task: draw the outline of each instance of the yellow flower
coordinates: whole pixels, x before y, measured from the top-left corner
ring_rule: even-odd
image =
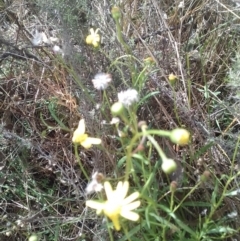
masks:
[[[100,42],[100,35],[98,33],[99,29],[96,29],[95,32],[93,28],[91,28],[90,31],[90,36],[89,34],[86,38],[86,43],[90,45],[92,44],[94,47],[98,47]]]
[[[140,201],[133,201],[135,200],[140,196],[139,192],[135,192],[130,195],[131,196],[126,197],[129,187],[129,182],[127,181],[123,182],[122,181],[118,182],[116,190],[112,190],[112,186],[109,182],[105,182],[104,184],[104,188],[106,193],[107,199],[105,202],[101,203],[96,201],[90,200],[86,201],[86,206],[90,207],[97,210],[97,214],[99,214],[103,212],[109,219],[111,219],[116,230],[120,230],[121,228],[119,220],[120,215],[121,216],[129,220],[133,221],[137,221],[139,218],[139,214],[136,213],[131,210],[133,210],[140,206]]]
[[[189,143],[190,139],[190,134],[186,129],[178,128],[173,130],[172,130],[170,135],[170,139],[173,143],[181,145],[187,145]]]
[[[79,122],[78,128],[74,131],[72,139],[72,142],[78,144],[82,145],[84,148],[89,149],[94,144],[101,144],[101,139],[97,138],[88,137],[87,133],[86,135],[85,132],[85,120],[83,119],[82,118]]]

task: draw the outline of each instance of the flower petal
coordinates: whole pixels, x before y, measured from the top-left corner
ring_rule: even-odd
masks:
[[[87,200],[86,202],[86,206],[87,206],[91,208],[96,209],[98,213],[102,211],[104,209],[105,203],[101,203],[93,200]]]
[[[86,140],[81,142],[80,144],[86,149],[88,149],[92,147],[92,143],[88,141],[88,137]]]
[[[78,130],[78,134],[81,135],[79,134],[84,134],[85,132],[85,120],[83,119],[82,118],[79,122],[77,130]]]
[[[94,41],[99,42],[100,42],[100,35],[99,34],[95,34],[94,39]]]
[[[93,36],[92,35],[88,35],[86,38],[86,43],[88,44],[92,44],[93,40]]]
[[[97,138],[87,137],[85,140],[80,143],[83,147],[87,149],[91,148],[92,144],[99,144],[101,143],[101,139]]]
[[[136,221],[139,220],[139,216],[140,218],[139,214],[136,213],[131,211],[121,211],[120,215],[125,218],[132,221]]]
[[[123,205],[121,210],[124,211],[130,211],[135,209],[139,207],[141,203],[140,201],[137,201],[130,203],[124,206]]]
[[[133,193],[123,200],[122,205],[126,205],[130,203],[136,199],[140,196],[140,193],[139,192],[135,192]]]
[[[87,141],[91,142],[91,144],[95,144],[96,145],[101,144],[101,139],[97,138],[89,137],[88,136]]]
[[[85,120],[83,119],[82,118],[79,122],[77,129],[75,130],[73,134],[72,141],[75,143],[80,143],[86,139],[87,138],[87,134],[85,134]]]
[[[129,182],[127,181],[123,181],[125,182],[119,181],[121,182],[118,182],[116,190],[117,199],[119,200],[123,200],[121,202],[123,201],[127,194],[129,187]]]
[[[99,44],[98,41],[97,42],[95,38],[92,42],[92,44],[94,47],[98,47]]]
[[[118,192],[120,192],[121,188],[122,190],[123,182],[121,181],[119,181],[117,185],[116,190]]]
[[[129,189],[129,182],[128,181],[124,181],[122,188],[122,197],[125,198]]]
[[[107,181],[105,182],[104,183],[104,187],[108,201],[110,199],[113,193],[112,187],[111,184]]]
[[[99,45],[97,41],[93,40],[92,44],[94,47],[98,47],[98,45]]]
[[[90,33],[93,37],[95,33],[95,32],[93,28],[90,28]]]

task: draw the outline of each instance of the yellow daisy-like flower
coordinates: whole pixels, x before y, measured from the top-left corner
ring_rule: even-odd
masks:
[[[187,145],[189,143],[190,139],[190,134],[186,129],[178,128],[173,130],[172,130],[170,135],[170,139],[173,143],[178,144],[184,146],[182,145]]]
[[[94,47],[98,47],[100,42],[100,35],[98,33],[99,29],[96,29],[95,32],[93,28],[91,28],[90,31],[90,36],[89,34],[86,38],[86,43],[90,45],[93,45]]]
[[[107,199],[105,202],[101,203],[96,201],[90,200],[86,201],[86,206],[90,207],[97,210],[97,214],[99,214],[103,212],[109,219],[111,219],[116,230],[119,231],[121,228],[119,217],[121,216],[127,219],[132,221],[136,221],[139,220],[139,214],[136,213],[131,210],[133,210],[140,206],[140,201],[133,201],[135,200],[140,196],[139,192],[135,192],[130,195],[131,196],[126,197],[127,193],[129,189],[129,182],[127,181],[123,182],[122,181],[118,182],[116,190],[113,190],[111,185],[108,181],[104,183],[104,188],[106,193]]]
[[[83,119],[82,118],[79,122],[78,128],[74,131],[72,139],[72,142],[78,144],[82,145],[84,148],[89,149],[94,144],[101,144],[101,139],[97,138],[88,137],[87,133],[86,135],[85,132],[85,120]]]

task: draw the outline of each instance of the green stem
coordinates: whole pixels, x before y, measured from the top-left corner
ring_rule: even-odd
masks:
[[[123,39],[122,35],[121,28],[119,21],[119,20],[114,21],[116,22],[117,37],[119,42],[120,42],[120,43],[124,48],[127,54],[131,54],[130,48],[129,47],[125,42]]]
[[[103,91],[104,100],[105,98],[109,108],[111,108],[111,105],[109,101],[108,97],[106,93],[106,90]]]
[[[125,108],[124,110],[119,116],[125,124],[125,125],[130,127],[131,125],[131,123],[127,116],[127,111]]]
[[[173,212],[177,212],[176,211],[180,206],[181,208],[182,203],[186,200],[186,198],[190,196],[199,186],[200,184],[201,186],[202,182],[198,182],[200,183],[196,183],[198,184],[192,188],[191,189],[187,195],[183,198],[179,204],[175,207]]]
[[[107,227],[109,235],[110,241],[114,241],[112,232],[109,226],[110,225],[107,225]],[[108,219],[107,218],[107,223],[108,223]]]
[[[138,129],[138,125],[137,121],[136,110],[135,106],[132,107],[131,106],[129,110],[128,108],[128,113],[130,117],[131,122],[131,126],[134,132],[134,134],[137,133]]]
[[[131,169],[132,163],[131,164],[132,151],[134,144],[141,136],[146,136],[148,139],[156,149],[159,154],[159,155],[163,161],[167,158],[165,154],[160,147],[156,141],[150,134],[156,134],[156,135],[169,137],[170,133],[171,134],[169,131],[161,130],[144,130],[141,132],[139,132],[134,135],[127,149],[126,160],[126,167],[125,176],[125,180],[128,180]]]
[[[79,164],[81,170],[84,175],[88,181],[90,180],[83,166],[78,153],[78,147],[77,149],[78,145],[76,144],[74,144],[75,156]]]
[[[161,148],[158,144],[157,142],[152,136],[148,135],[147,136],[148,140],[151,142],[157,151],[162,160],[163,161],[169,158],[167,158],[167,157]]]
[[[138,91],[140,92],[142,89],[146,80],[147,74],[146,76],[146,71],[148,68],[148,66],[145,66],[141,72],[139,74],[134,84],[135,87],[139,86],[137,87],[139,87]]]
[[[126,164],[125,175],[125,179],[123,180],[128,181],[130,172],[131,172],[132,163],[131,160],[132,152],[132,148],[133,147],[129,146],[127,148]]]
[[[169,137],[171,135],[171,131],[163,130],[157,130],[151,129],[153,130],[146,130],[145,135],[151,135],[149,134],[154,135],[156,135],[164,137]]]

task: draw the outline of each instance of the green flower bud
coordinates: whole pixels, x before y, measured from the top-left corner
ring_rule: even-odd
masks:
[[[111,108],[111,111],[112,115],[117,116],[121,115],[124,111],[124,107],[122,103],[121,102],[117,102],[113,104]]]
[[[177,165],[175,161],[173,159],[165,158],[167,159],[163,160],[161,167],[164,173],[169,174],[170,174],[176,170],[177,169]]]
[[[36,234],[32,234],[29,238],[28,241],[38,241],[38,236]]]
[[[115,21],[119,20],[120,16],[121,18],[121,13],[119,7],[115,6],[111,9],[112,18],[113,16],[114,20],[117,20]]]

